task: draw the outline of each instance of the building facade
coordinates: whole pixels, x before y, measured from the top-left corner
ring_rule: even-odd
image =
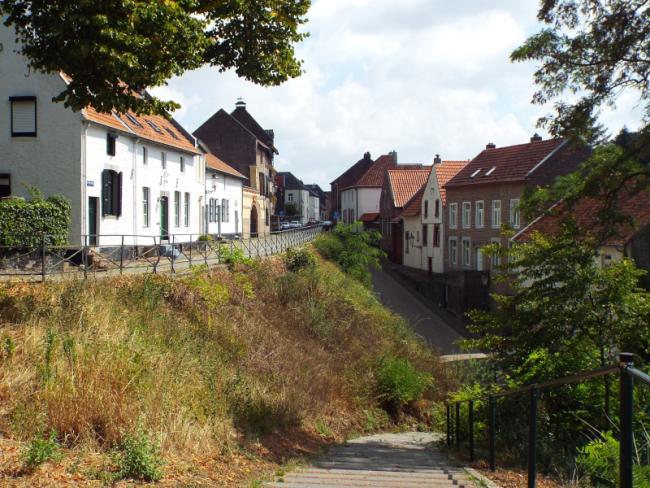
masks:
[[[212,154],[207,153],[205,157],[206,173],[205,186],[205,218],[206,226],[205,233],[214,236],[224,236],[235,237],[241,234],[243,227],[243,186],[244,176]]]

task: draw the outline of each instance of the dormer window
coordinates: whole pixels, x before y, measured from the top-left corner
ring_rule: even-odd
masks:
[[[482,169],[483,168],[479,168],[470,175],[470,178],[474,178],[475,177],[479,174]]]
[[[130,122],[134,125],[138,127],[142,127],[142,126],[134,116],[129,113],[126,113],[125,115]]]
[[[37,133],[37,123],[36,100],[36,96],[16,96],[9,98],[11,106],[11,133],[12,137],[36,137]]]

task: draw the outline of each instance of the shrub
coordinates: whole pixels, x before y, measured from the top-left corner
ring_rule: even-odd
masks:
[[[314,267],[316,263],[316,259],[312,252],[307,247],[298,247],[296,248],[288,248],[283,258],[286,267],[289,271],[294,272],[300,271],[302,269]]]
[[[381,400],[388,406],[395,409],[400,409],[408,404],[421,399],[424,393],[431,385],[432,379],[429,374],[416,370],[408,359],[402,358],[385,358],[380,364],[377,373],[377,384]]]
[[[33,470],[45,462],[54,458],[59,448],[56,431],[52,430],[48,437],[38,437],[33,440],[23,454],[23,460],[26,469]]]
[[[197,240],[201,242],[212,242],[214,241],[214,237],[212,235],[206,234],[202,234],[204,235],[200,235]]]
[[[249,266],[253,264],[253,259],[249,257],[245,256],[243,249],[232,246],[225,245],[221,245],[219,249],[220,262],[227,265],[231,271],[235,269],[238,265],[244,265]]]
[[[162,468],[162,461],[159,455],[159,448],[142,429],[138,429],[133,433],[126,436],[121,444],[119,449],[116,454],[116,460],[119,470],[120,477],[146,481],[157,481],[161,479],[163,475]]]

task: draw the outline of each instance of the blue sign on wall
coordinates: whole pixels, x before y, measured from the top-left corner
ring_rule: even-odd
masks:
[[[94,181],[92,180],[87,180],[86,183],[87,186],[90,187],[94,187]]]

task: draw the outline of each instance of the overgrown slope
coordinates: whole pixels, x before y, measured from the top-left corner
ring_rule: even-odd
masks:
[[[156,458],[156,444],[164,462],[161,483],[173,486],[180,483],[238,485],[248,482],[287,458],[308,452],[351,433],[389,428],[393,420],[379,406],[377,373],[383,361],[404,357],[419,370],[431,373],[435,382],[427,395],[429,400],[447,387],[442,368],[399,318],[383,308],[369,290],[325,260],[298,272],[288,272],[281,258],[213,270],[197,270],[183,277],[133,276],[84,282],[8,285],[0,288],[0,482],[18,485],[113,482],[131,475],[124,464],[146,464]],[[44,465],[30,464],[28,452],[40,454],[51,432],[55,432],[54,453]],[[408,412],[426,421],[427,400],[411,403]]]

